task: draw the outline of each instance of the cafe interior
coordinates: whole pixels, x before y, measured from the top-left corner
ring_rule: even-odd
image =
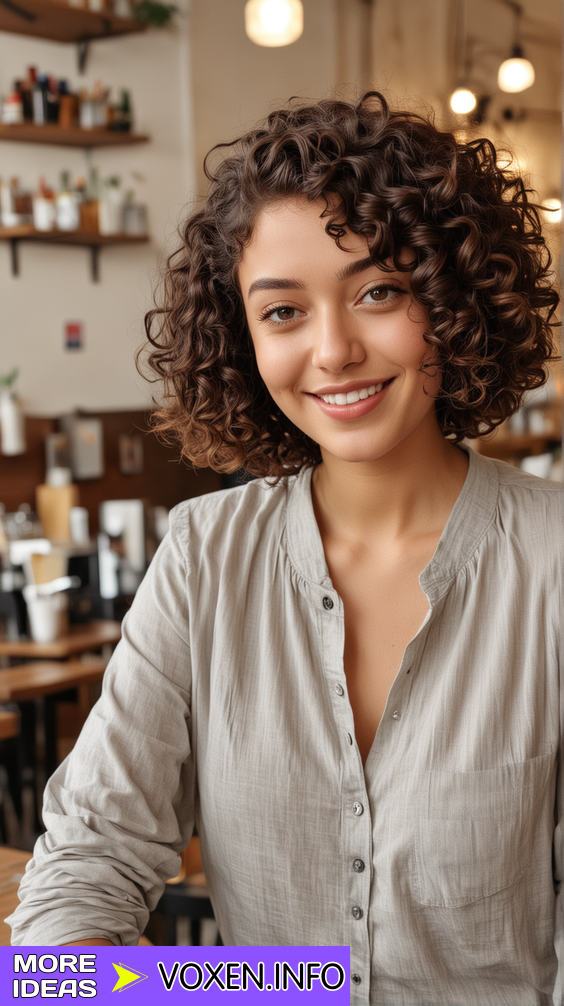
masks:
[[[178,446],[162,443],[151,430],[150,417],[159,402],[159,389],[136,368],[135,356],[144,339],[143,316],[150,309],[166,258],[178,245],[178,224],[205,196],[204,156],[217,143],[232,139],[270,110],[294,96],[311,99],[334,95],[350,99],[368,89],[381,90],[395,105],[434,114],[438,124],[463,136],[486,135],[535,191],[557,275],[561,258],[561,125],[562,9],[560,0],[246,0],[177,0],[174,5],[143,0],[19,0],[0,4],[0,770],[0,945],[10,945],[10,930],[2,920],[15,908],[18,884],[42,825],[42,793],[47,778],[69,753],[101,689],[105,667],[120,638],[120,623],[167,528],[169,511],[180,501],[245,482],[247,473],[221,474],[181,463]],[[521,409],[491,435],[467,442],[470,448],[547,479],[562,480],[563,371],[555,364],[543,389],[526,394]],[[183,855],[181,872],[167,884],[142,940],[159,946],[219,943],[195,835]]]

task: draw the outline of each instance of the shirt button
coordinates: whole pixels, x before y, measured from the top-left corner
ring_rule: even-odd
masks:
[[[361,981],[361,977],[356,973],[355,973],[351,975],[351,979],[354,985],[360,985]]]
[[[398,720],[400,717],[400,713],[397,709],[393,711],[392,716],[392,717],[394,720]]]
[[[327,596],[324,596],[322,602],[325,609],[330,610],[334,607],[333,602],[331,598]]]
[[[358,906],[353,906],[352,910],[352,914],[355,919],[359,920],[363,917],[363,913],[362,909]]]
[[[353,868],[355,872],[359,873],[363,872],[365,868],[365,863],[360,859],[358,858],[353,861]]]
[[[337,683],[336,685],[335,683],[335,691],[339,696],[343,696],[344,694],[344,690],[341,684]]]
[[[362,803],[358,802],[353,802],[352,809],[355,816],[359,816],[362,815],[364,809]]]

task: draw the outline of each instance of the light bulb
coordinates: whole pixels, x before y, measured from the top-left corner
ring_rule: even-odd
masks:
[[[470,112],[476,107],[477,101],[476,97],[472,91],[465,87],[458,87],[452,94],[450,100],[450,104],[453,111],[458,114],[466,114]]]
[[[301,0],[248,0],[245,6],[245,29],[248,36],[252,41],[259,45],[270,47],[284,46],[292,43],[300,37],[303,31],[303,6]]]
[[[542,207],[541,207],[545,220],[550,223],[559,223],[562,219],[562,201],[558,198],[550,198],[543,200]]]
[[[501,90],[510,93],[517,93],[531,87],[535,80],[535,73],[534,68],[531,62],[523,57],[522,51],[519,47],[515,47],[511,58],[504,61],[500,66],[498,72],[498,85]]]

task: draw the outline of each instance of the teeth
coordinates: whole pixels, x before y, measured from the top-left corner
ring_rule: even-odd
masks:
[[[373,385],[359,390],[352,391],[346,394],[342,393],[318,396],[327,404],[338,405],[343,405],[352,404],[372,396],[381,391],[383,387],[383,382],[377,385]]]

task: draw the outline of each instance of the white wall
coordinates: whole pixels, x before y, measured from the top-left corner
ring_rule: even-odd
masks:
[[[200,189],[204,185],[201,164],[206,153],[218,142],[233,139],[258,119],[295,96],[318,99],[331,93],[336,84],[337,64],[337,0],[305,0],[304,33],[293,45],[268,48],[256,45],[247,38],[244,28],[244,0],[192,0],[192,58],[196,153]],[[359,0],[347,0],[353,7]]]
[[[191,115],[188,17],[183,17],[174,31],[149,31],[141,35],[93,43],[85,77],[78,76],[75,47],[0,32],[0,93],[5,94],[14,79],[23,76],[28,65],[67,78],[72,85],[92,85],[97,78],[112,86],[115,100],[120,87],[130,88],[134,104],[137,131],[150,133],[153,142],[139,146],[97,149],[90,156],[102,176],[119,173],[127,189],[133,187],[140,200],[148,204],[151,244],[102,249],[100,260],[101,283],[91,283],[88,249],[30,244],[20,244],[20,277],[12,278],[8,243],[0,242],[0,374],[20,366],[19,388],[27,414],[51,415],[75,408],[111,409],[144,407],[152,390],[136,373],[132,356],[142,340],[142,317],[149,304],[151,282],[160,248],[173,231],[178,216],[195,189]],[[74,176],[86,174],[87,162],[83,150],[17,143],[0,143],[0,176],[18,175],[25,186],[35,188],[40,173],[56,185],[61,169],[69,169]],[[85,326],[85,349],[76,353],[63,350],[63,322],[81,320]],[[130,172],[139,172],[145,180],[139,183]]]

